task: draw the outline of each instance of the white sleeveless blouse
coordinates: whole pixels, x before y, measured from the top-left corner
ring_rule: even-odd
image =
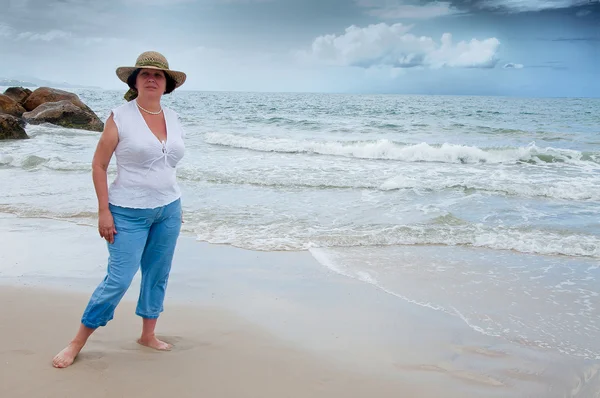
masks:
[[[167,139],[162,142],[155,136],[149,128],[134,100],[112,109],[113,118],[118,130],[119,141],[115,150],[117,173],[115,180],[109,186],[109,203],[118,206],[132,208],[154,208],[166,205],[180,198],[181,192],[176,180],[176,166],[183,156],[185,151],[184,142],[185,133],[179,121],[177,113],[170,109],[163,107],[167,131]]]

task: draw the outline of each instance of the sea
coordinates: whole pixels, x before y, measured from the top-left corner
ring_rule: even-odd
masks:
[[[184,211],[183,231],[200,241],[259,251],[309,251],[319,263],[333,272],[367,283],[424,311],[436,311],[456,316],[476,332],[589,360],[600,358],[600,99],[286,93],[176,92],[163,98],[163,105],[177,111],[187,134],[185,156],[177,169]],[[45,125],[27,125],[28,140],[0,141],[0,211],[26,217],[42,217],[96,225],[97,203],[91,177],[91,161],[100,133]],[[73,89],[104,121],[112,108],[123,103],[123,91]],[[113,158],[108,179],[116,177]]]

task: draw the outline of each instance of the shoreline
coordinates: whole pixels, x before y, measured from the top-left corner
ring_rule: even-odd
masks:
[[[96,397],[141,395],[151,397],[162,397],[174,394],[179,397],[195,397],[202,395],[225,397],[318,397],[345,396],[360,397],[375,394],[379,397],[395,397],[399,393],[414,396],[435,397],[442,389],[387,378],[350,372],[302,350],[295,348],[236,316],[217,308],[195,308],[177,307],[164,317],[157,330],[159,337],[175,345],[172,351],[158,352],[141,346],[135,342],[140,325],[137,319],[125,315],[133,311],[134,305],[130,300],[122,302],[111,325],[96,331],[73,364],[68,369],[54,369],[51,364],[52,358],[76,324],[72,323],[86,297],[79,294],[67,294],[36,288],[11,287],[3,286],[0,290],[0,301],[10,304],[10,309],[2,314],[0,353],[2,373],[6,377],[0,388],[1,396],[20,397],[52,397],[77,396]],[[53,324],[41,339],[36,323]],[[61,310],[54,313],[49,310],[48,301]],[[32,316],[24,321],[23,312]]]
[[[550,398],[575,391],[574,397],[588,397],[598,380],[600,368],[597,363],[570,358],[548,350],[520,345],[477,333],[455,317],[422,308],[400,300],[369,284],[337,274],[318,263],[309,252],[259,252],[199,242],[185,234],[180,238],[158,332],[180,338],[187,350],[175,353],[190,366],[211,367],[202,360],[207,341],[219,341],[224,338],[218,326],[239,325],[233,341],[251,352],[255,361],[267,355],[271,362],[262,366],[285,374],[285,366],[295,369],[296,374],[312,375],[298,385],[300,378],[287,381],[289,388],[302,396],[316,396],[327,389],[329,396],[397,396],[402,393],[417,397],[442,396],[513,397],[529,396]],[[30,367],[60,384],[67,382],[44,367],[72,336],[87,299],[105,272],[107,250],[94,228],[52,219],[21,218],[0,213],[0,237],[7,248],[0,252],[0,297],[11,302],[12,317],[3,312],[0,321],[5,342],[0,351],[0,362],[14,361],[17,365],[4,367],[10,381]],[[139,285],[138,273],[111,323],[98,334],[99,340],[91,347],[89,365],[81,366],[88,388],[92,377],[112,377],[118,372],[129,372],[109,358],[117,358],[131,365],[147,354],[128,345],[135,340],[140,322],[131,310]],[[37,336],[28,330],[35,328],[33,318],[22,313],[44,316],[49,323],[56,320],[60,327],[42,341],[37,349],[27,348]],[[188,387],[195,385],[185,366],[167,361],[186,376],[171,375]],[[360,380],[368,389],[344,388],[334,380]],[[249,384],[246,396],[272,396],[260,393],[266,385]],[[221,352],[232,363],[238,363],[240,353],[220,346]],[[322,372],[334,372],[327,383],[310,371],[317,368]],[[203,340],[197,334],[203,328],[214,331]],[[152,363],[158,373],[161,365],[153,354]],[[127,340],[117,332],[127,327]],[[224,370],[216,379],[230,377]],[[40,300],[45,294],[52,300]],[[53,300],[63,304],[54,307]],[[21,388],[11,381],[13,389]]]

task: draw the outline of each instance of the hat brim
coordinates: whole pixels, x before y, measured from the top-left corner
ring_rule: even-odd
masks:
[[[161,68],[152,66],[134,67],[127,67],[123,66],[116,69],[116,73],[120,80],[126,83],[130,75],[137,69],[149,69],[162,70],[172,78],[175,82],[175,88],[179,87],[184,83],[186,79],[186,75],[184,72]]]

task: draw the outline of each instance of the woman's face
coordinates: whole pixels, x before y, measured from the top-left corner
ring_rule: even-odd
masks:
[[[160,97],[165,92],[166,88],[166,78],[164,72],[160,70],[142,68],[139,73],[136,80],[136,87],[139,95],[141,96]]]

